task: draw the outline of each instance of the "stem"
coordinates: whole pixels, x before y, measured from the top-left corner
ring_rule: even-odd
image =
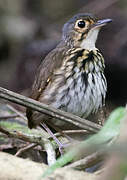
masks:
[[[100,130],[101,126],[97,124],[87,120],[81,118],[70,113],[62,111],[58,109],[56,109],[50,106],[39,102],[32,99],[16,93],[8,90],[1,87],[0,88],[0,98],[2,98],[18,104],[37,111],[53,117],[53,118],[57,118],[59,120],[67,122],[73,124],[78,127],[82,128],[95,133],[96,132],[99,130]]]

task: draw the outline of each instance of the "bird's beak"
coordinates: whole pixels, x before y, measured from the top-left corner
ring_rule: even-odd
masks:
[[[98,20],[93,26],[93,28],[98,28],[104,26],[108,23],[112,22],[112,19],[104,19],[102,20]]]

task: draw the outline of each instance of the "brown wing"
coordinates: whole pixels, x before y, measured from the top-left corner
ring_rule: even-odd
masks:
[[[63,42],[61,42],[58,46],[47,55],[40,65],[37,71],[33,86],[32,87],[32,91],[30,97],[33,99],[38,100],[43,91],[46,87],[48,84],[50,76],[51,77],[54,70],[60,67],[63,61],[65,54],[67,50],[63,44]],[[28,125],[31,129],[34,125],[34,120],[32,118],[33,112],[32,110],[28,108],[26,111],[26,113],[28,120]]]
[[[40,95],[43,91],[47,85],[50,77],[51,77],[54,70],[60,67],[63,61],[63,56],[64,58],[67,49],[62,44],[61,42],[57,47],[48,54],[42,62],[39,67],[36,74],[33,86],[32,87],[32,91],[30,97],[33,99],[38,100],[38,99]]]

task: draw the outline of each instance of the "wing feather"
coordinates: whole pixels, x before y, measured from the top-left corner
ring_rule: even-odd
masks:
[[[60,43],[58,46],[47,55],[40,65],[37,71],[34,82],[32,88],[31,95],[29,96],[33,99],[38,100],[39,96],[42,94],[44,89],[45,89],[49,82],[50,78],[52,75],[55,69],[59,68],[61,65],[65,56],[66,51],[63,45],[62,47]]]
[[[37,71],[34,82],[33,84],[31,93],[30,98],[37,100],[39,100],[40,95],[42,94],[44,89],[45,89],[49,82],[50,78],[52,75],[55,69],[58,69],[61,65],[64,59],[65,55],[67,51],[68,50],[66,46],[62,44],[62,41],[57,47],[48,54],[42,62],[37,70]],[[28,124],[29,128],[31,128],[36,127],[36,123],[34,117],[35,114],[39,114],[38,113],[29,108],[27,108],[26,113],[26,115],[28,119]]]

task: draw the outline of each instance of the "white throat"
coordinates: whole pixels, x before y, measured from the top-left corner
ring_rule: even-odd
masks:
[[[98,28],[96,29],[90,30],[90,31],[87,35],[87,36],[83,41],[81,44],[81,48],[89,50],[95,50],[96,49],[95,45],[97,38],[99,30]]]

